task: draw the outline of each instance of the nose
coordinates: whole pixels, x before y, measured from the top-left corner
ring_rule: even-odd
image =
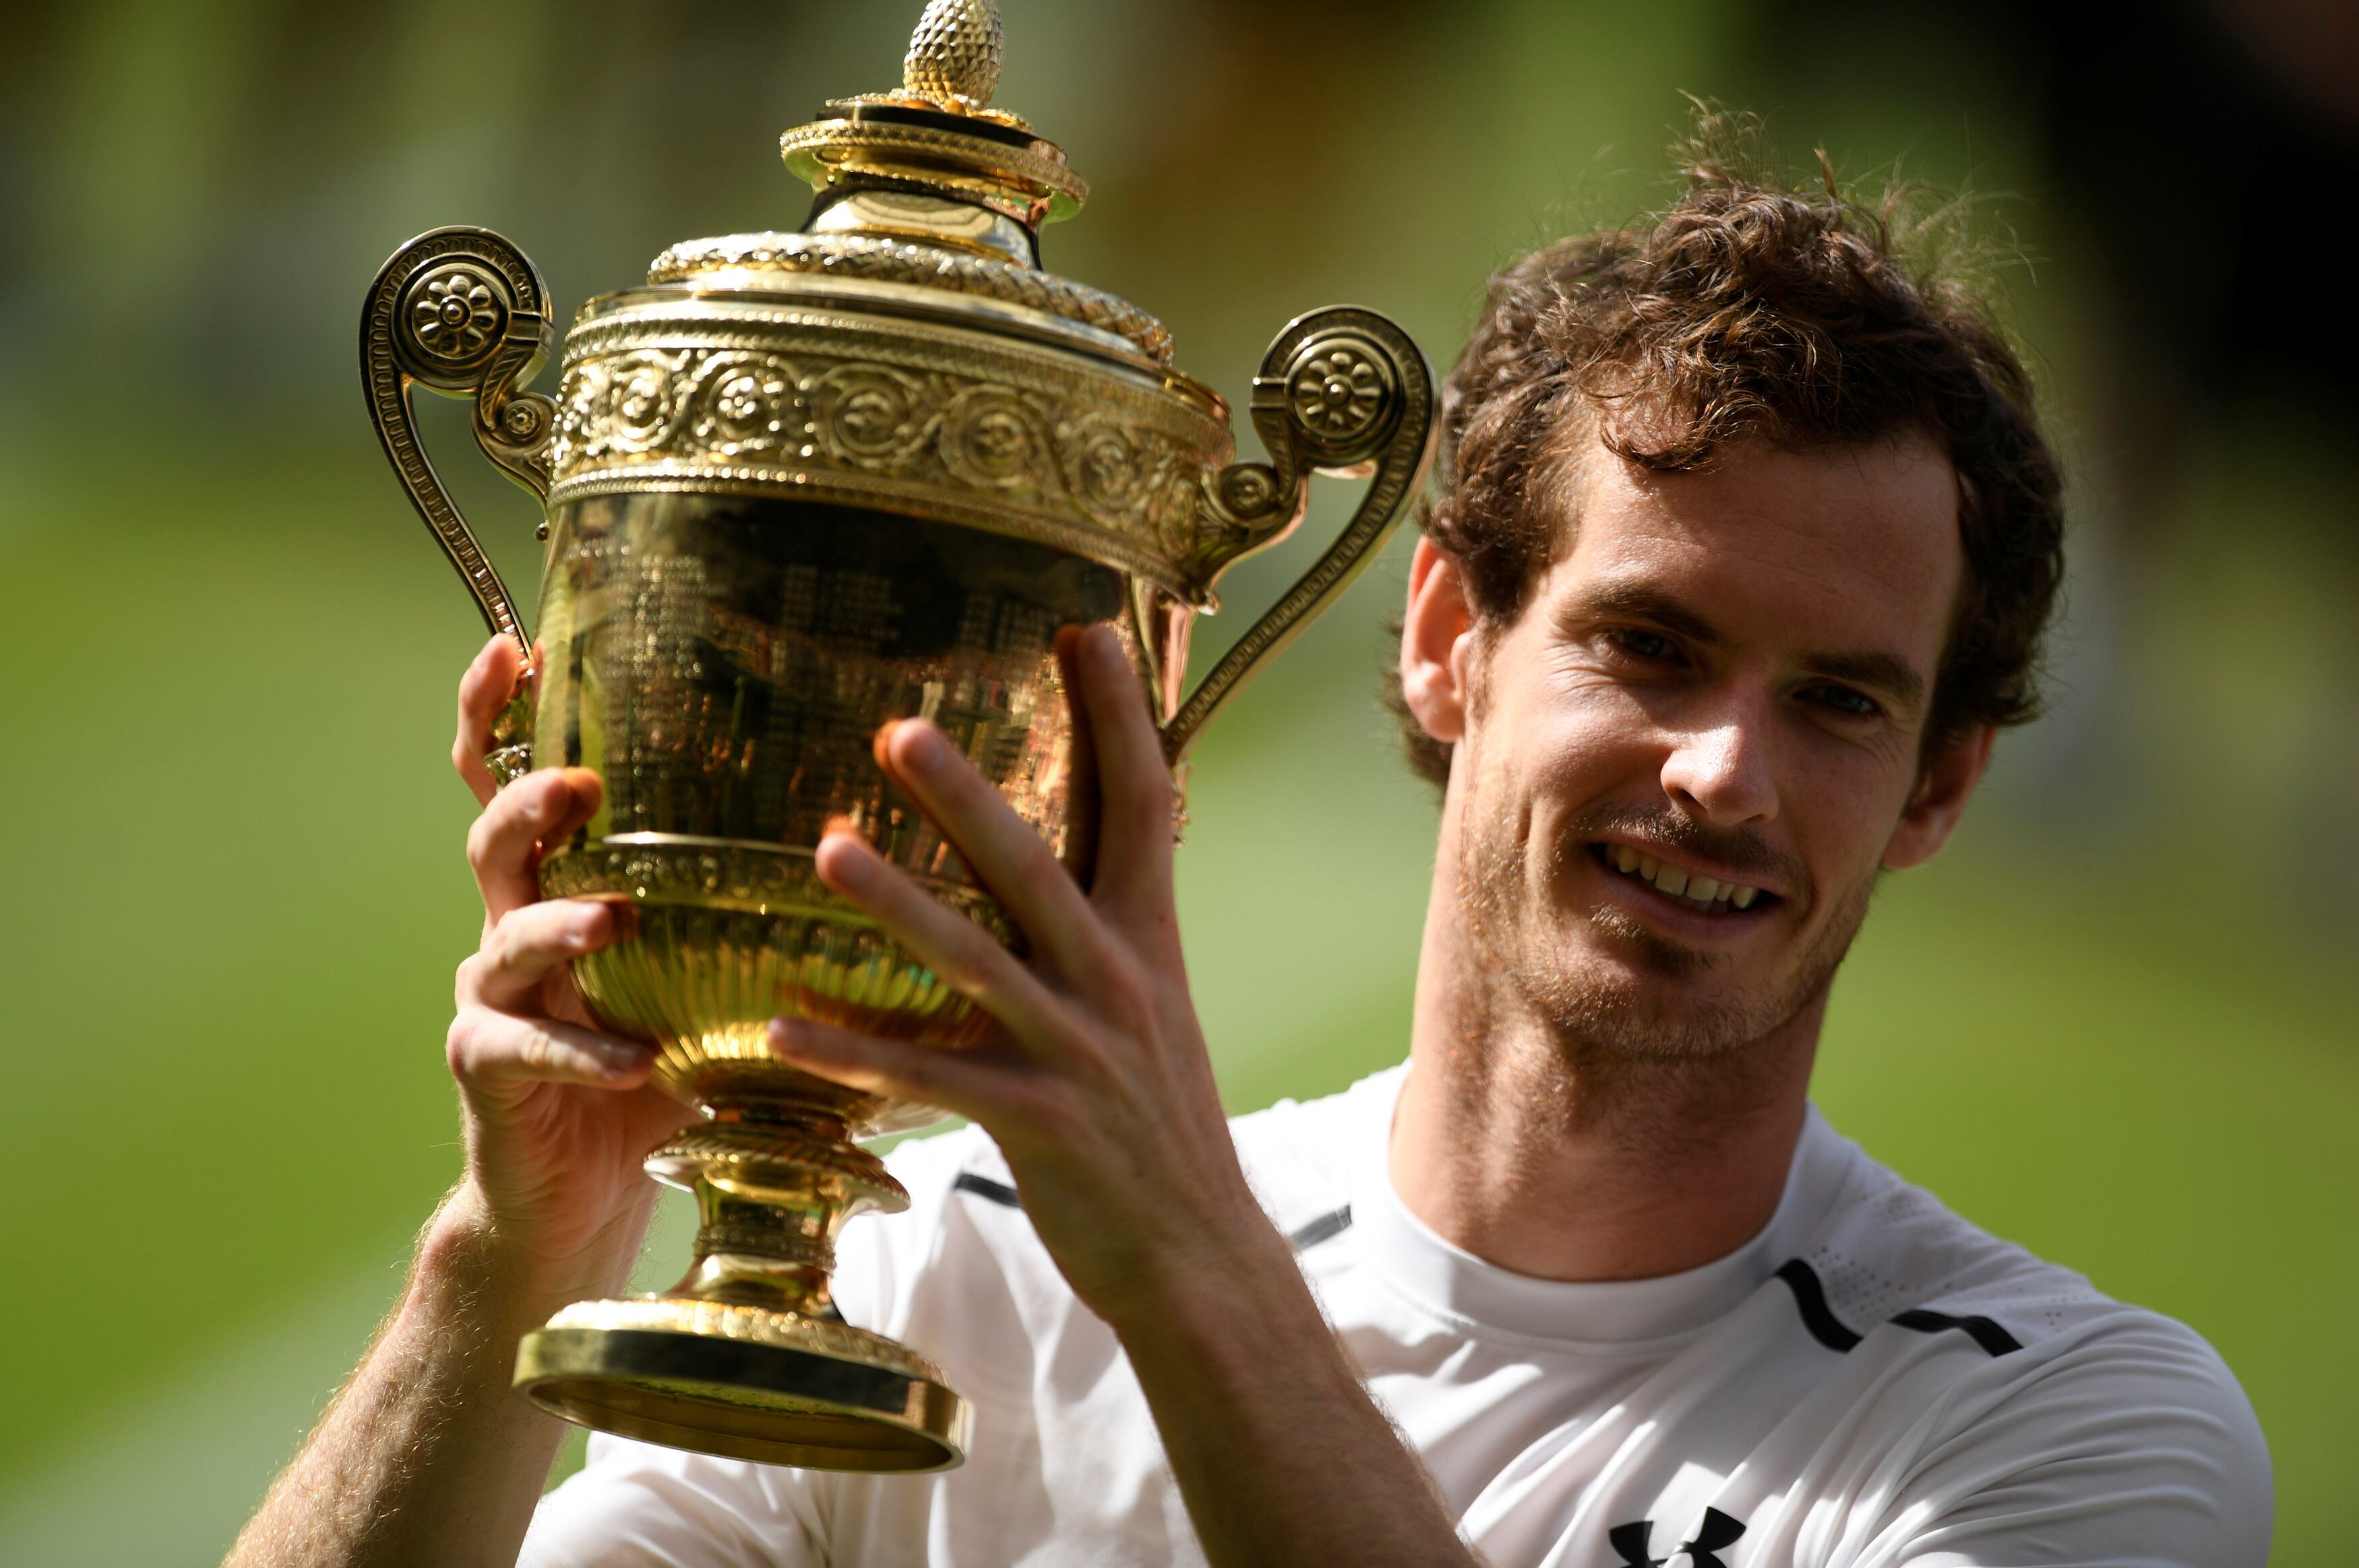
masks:
[[[1739,706],[1713,716],[1710,722],[1678,735],[1661,770],[1661,784],[1671,799],[1700,820],[1716,827],[1730,827],[1765,823],[1777,815],[1777,796],[1764,741],[1766,730],[1756,717]]]

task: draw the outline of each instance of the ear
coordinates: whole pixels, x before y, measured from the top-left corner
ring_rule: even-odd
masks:
[[[1400,654],[1401,688],[1406,705],[1430,736],[1448,745],[1464,738],[1468,696],[1466,689],[1473,622],[1462,569],[1454,557],[1420,536],[1412,560]]]
[[[1996,734],[1995,726],[1978,725],[1926,756],[1914,793],[1887,843],[1881,863],[1886,870],[1906,870],[1927,862],[1940,849],[1955,827],[1985,771]]]

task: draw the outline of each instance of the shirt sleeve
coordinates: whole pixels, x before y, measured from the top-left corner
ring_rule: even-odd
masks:
[[[518,1560],[520,1568],[816,1568],[826,1561],[815,1545],[811,1500],[798,1481],[801,1474],[704,1456],[599,1433],[592,1435],[586,1466],[542,1499]]]
[[[2139,1321],[2110,1327],[2030,1372],[1922,1454],[1858,1563],[1864,1568],[2256,1568],[2267,1563],[2273,1517],[2272,1476],[2266,1442],[2243,1390],[2216,1352],[2191,1332],[2169,1321],[2139,1314]]]

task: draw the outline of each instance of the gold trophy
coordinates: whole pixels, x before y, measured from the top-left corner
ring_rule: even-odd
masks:
[[[1330,308],[1285,326],[1254,379],[1250,411],[1269,461],[1237,461],[1223,399],[1171,366],[1168,330],[1133,305],[1038,267],[1038,226],[1075,212],[1087,190],[1057,146],[993,106],[1002,36],[993,0],[931,0],[913,35],[900,91],[840,100],[781,138],[786,163],[816,190],[802,228],[683,243],[655,259],[646,286],[591,299],[567,334],[556,400],[520,390],[554,342],[554,312],[533,265],[491,232],[445,227],[403,244],[371,285],[361,326],[364,385],[388,458],[496,633],[516,638],[529,667],[487,760],[504,783],[536,764],[591,767],[606,785],[603,812],[540,866],[545,895],[628,903],[636,934],[573,967],[582,993],[604,1028],[658,1044],[657,1082],[704,1117],[649,1154],[650,1173],[696,1196],[696,1260],[669,1292],[568,1306],[522,1342],[515,1383],[544,1408],[595,1429],[727,1456],[823,1469],[920,1473],[962,1461],[969,1410],[936,1366],[893,1340],[844,1325],[829,1303],[833,1238],[849,1217],[906,1206],[907,1195],[857,1138],[922,1124],[938,1114],[821,1082],[769,1054],[766,1021],[788,1013],[957,1050],[982,1038],[990,1021],[816,879],[813,848],[839,819],[1004,942],[1016,931],[938,832],[883,780],[870,745],[886,719],[931,719],[1082,876],[1093,824],[1073,786],[1072,732],[1052,642],[1061,625],[1105,621],[1119,630],[1178,771],[1208,717],[1372,561],[1416,493],[1432,453],[1433,376],[1416,345],[1380,314]],[[546,574],[532,636],[417,441],[412,387],[473,400],[475,438],[493,461],[545,503]],[[1190,628],[1225,568],[1298,525],[1314,470],[1373,478],[1340,538],[1191,691],[1184,684]]]

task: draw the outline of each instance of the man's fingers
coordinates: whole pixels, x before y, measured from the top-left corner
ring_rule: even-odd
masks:
[[[866,1035],[805,1019],[781,1017],[771,1020],[768,1039],[774,1054],[817,1076],[864,1093],[929,1105],[975,1120],[986,1120],[1007,1101],[1010,1067],[949,1048]]]
[[[877,758],[894,780],[945,834],[1030,940],[1033,948],[1059,975],[1084,977],[1109,958],[1108,943],[1093,912],[1071,874],[1038,834],[930,722],[905,719],[884,727],[877,740]]]
[[[1087,725],[1082,727],[1093,744],[1101,818],[1092,892],[1096,901],[1129,910],[1145,901],[1149,908],[1169,905],[1173,849],[1174,791],[1159,733],[1120,641],[1109,626],[1099,624],[1082,629],[1074,641],[1071,662]]]
[[[822,839],[815,862],[823,882],[885,925],[911,953],[952,989],[973,1000],[1037,1054],[1069,1055],[1077,1034],[1063,1007],[1041,981],[995,937],[964,914],[944,904],[854,835],[838,831]]]
[[[539,898],[537,871],[539,847],[560,841],[593,816],[603,800],[603,788],[594,772],[578,769],[549,769],[528,774],[493,798],[469,831],[468,852],[490,924],[495,924],[510,912]]]
[[[508,912],[488,932],[482,950],[461,965],[457,988],[460,1005],[477,1002],[507,1009],[528,1001],[540,983],[553,971],[571,960],[611,945],[626,931],[631,914],[626,907],[602,901],[565,900],[528,904]]]
[[[628,1089],[646,1083],[656,1056],[656,1048],[552,1020],[522,1017],[482,1005],[462,1006],[447,1037],[447,1060],[461,1085],[480,1089],[528,1082],[560,1082],[608,1089]]]
[[[523,655],[512,638],[496,634],[487,643],[461,678],[458,698],[457,733],[452,751],[452,763],[481,806],[490,804],[498,788],[484,762],[496,719],[515,693]]]

